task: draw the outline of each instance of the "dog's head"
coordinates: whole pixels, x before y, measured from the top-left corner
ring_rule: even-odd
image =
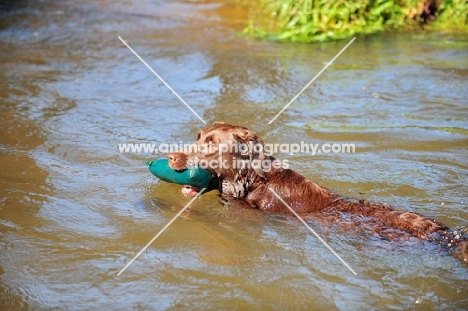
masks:
[[[204,129],[199,132],[196,140],[192,145],[186,146],[182,152],[175,152],[168,155],[170,167],[177,170],[181,170],[191,166],[196,165],[209,170],[217,176],[216,180],[217,186],[211,185],[211,188],[223,189],[224,194],[226,182],[236,189],[232,192],[239,193],[240,188],[245,195],[250,186],[257,182],[265,182],[272,167],[272,162],[275,159],[269,155],[262,140],[257,135],[250,131],[245,127],[227,124],[223,122],[215,122],[213,125]],[[193,196],[200,190],[188,185],[183,188],[182,192],[186,195]]]
[[[247,180],[251,181],[257,177],[266,178],[265,162],[271,159],[264,149],[264,142],[255,134],[245,127],[227,124],[223,122],[215,122],[213,125],[202,130],[198,134],[196,141],[191,145],[185,148],[182,152],[168,154],[170,166],[175,169],[182,169],[194,165],[198,165],[213,172],[219,177],[237,181],[241,178]]]
[[[228,124],[221,122],[215,122],[212,126],[200,131],[194,144],[196,148],[196,152],[191,154],[197,156],[199,161],[206,160],[209,167],[215,171],[218,175],[223,174],[231,175],[233,171],[238,175],[244,175],[239,171],[253,171],[260,177],[265,178],[265,173],[262,166],[264,161],[269,157],[266,155],[264,143],[258,136],[245,127]],[[218,168],[214,167],[210,167],[210,161],[214,164],[218,164]]]

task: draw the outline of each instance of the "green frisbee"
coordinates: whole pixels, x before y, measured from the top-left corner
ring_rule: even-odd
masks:
[[[207,187],[213,178],[213,175],[209,171],[198,166],[193,166],[186,169],[182,171],[177,171],[171,168],[168,163],[168,159],[157,159],[149,162],[145,161],[148,168],[151,173],[160,179],[167,182],[179,184],[184,185],[188,185],[199,188],[203,188]]]

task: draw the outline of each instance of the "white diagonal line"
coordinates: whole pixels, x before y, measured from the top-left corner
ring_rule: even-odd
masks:
[[[117,275],[118,276],[127,269],[127,267],[133,263],[153,242],[174,222],[193,202],[196,198],[197,198],[204,192],[206,188],[203,188],[182,210],[164,227],[163,227],[153,239],[130,261]]]
[[[290,100],[290,101],[272,120],[267,123],[270,124],[290,106],[308,87],[326,70],[349,46],[353,43],[356,38],[355,36],[330,62],[327,63],[327,64],[307,85],[294,97]]]
[[[323,244],[341,261],[354,275],[358,275],[357,274],[340,256],[322,239],[305,221],[287,204],[273,189],[269,188],[269,189],[288,209],[306,226]]]
[[[177,98],[197,117],[200,121],[206,125],[208,123],[203,119],[193,110],[191,106],[186,103],[183,98],[180,97],[170,86],[170,85],[165,82],[146,62],[129,46],[125,40],[124,40],[119,36],[118,38],[126,45],[128,49],[130,49],[133,54],[154,74]]]

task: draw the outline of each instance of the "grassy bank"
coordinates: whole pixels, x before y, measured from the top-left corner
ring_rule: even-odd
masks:
[[[375,1],[367,0],[341,0],[335,1],[321,0],[243,0],[249,11],[249,23],[243,33],[267,40],[309,42],[334,40],[352,37],[357,34],[368,34],[384,30],[407,27],[454,28],[461,28],[468,29],[468,0],[379,0]]]

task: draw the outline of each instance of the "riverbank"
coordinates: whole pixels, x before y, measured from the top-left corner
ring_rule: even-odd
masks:
[[[428,0],[417,1],[413,0],[396,1],[392,0],[374,1],[344,1],[280,0],[247,0],[242,2],[249,9],[249,24],[244,30],[244,34],[269,41],[320,42],[349,38],[359,34],[369,34],[387,30],[406,28],[445,29],[465,29],[468,33],[468,2],[464,0],[452,0],[448,1]]]

